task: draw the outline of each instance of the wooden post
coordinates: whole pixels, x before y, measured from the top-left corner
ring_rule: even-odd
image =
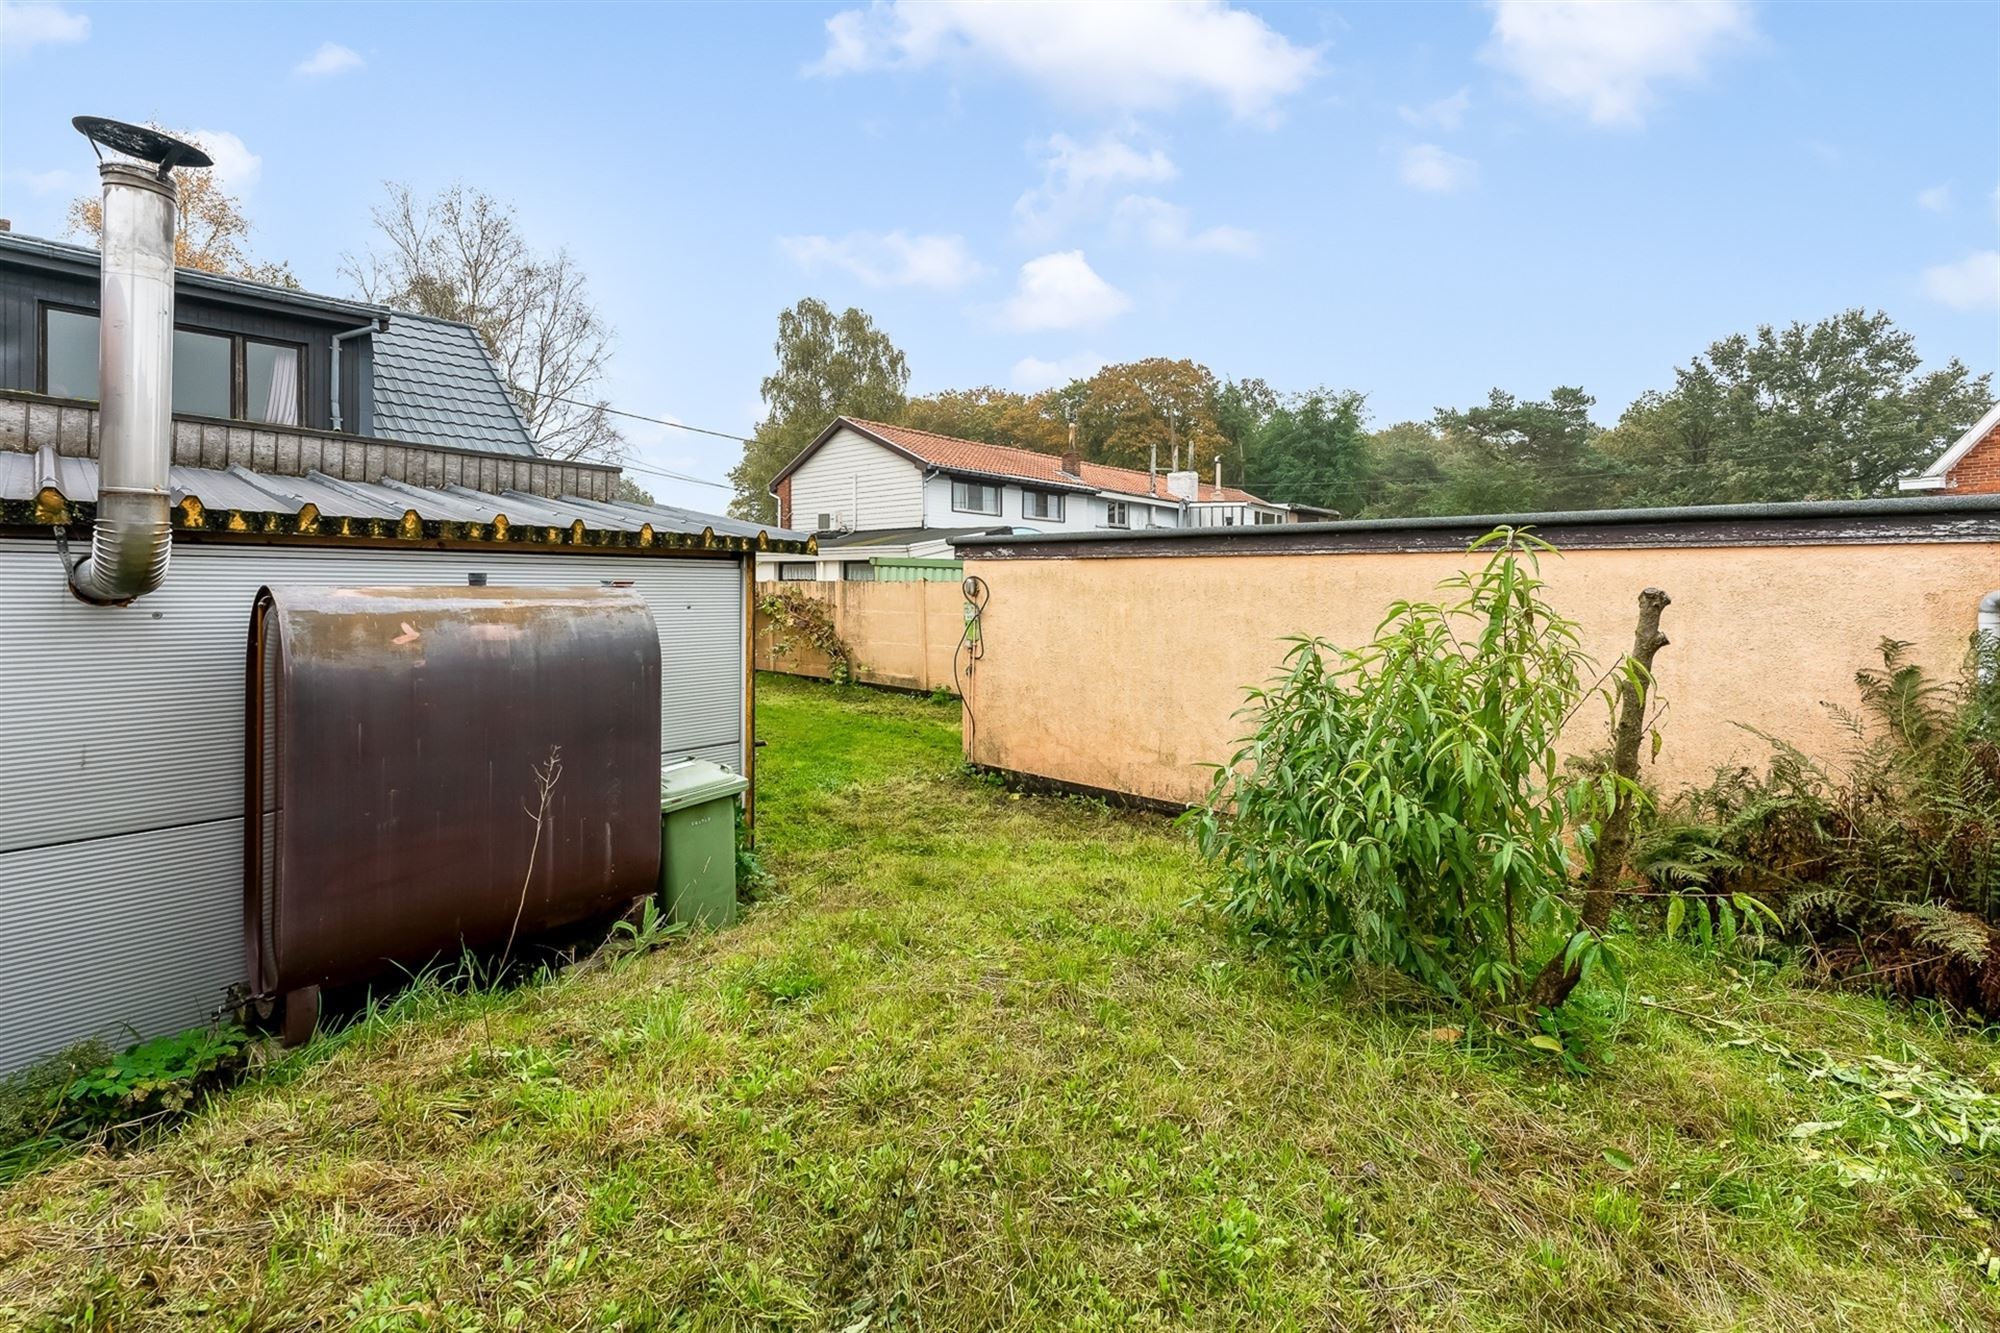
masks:
[[[1583,891],[1579,928],[1600,935],[1608,924],[1620,875],[1632,842],[1635,800],[1628,794],[1637,779],[1639,753],[1655,654],[1670,641],[1660,632],[1660,617],[1672,599],[1664,591],[1649,587],[1640,594],[1638,619],[1633,649],[1620,673],[1611,767],[1624,789],[1599,832],[1591,869]],[[1530,1008],[1555,1008],[1563,1003],[1581,979],[1581,965],[1564,963],[1566,950],[1547,962],[1529,993]]]

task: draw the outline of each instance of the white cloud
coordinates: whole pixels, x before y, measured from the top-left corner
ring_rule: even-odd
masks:
[[[294,67],[294,74],[312,78],[332,76],[360,68],[364,63],[362,57],[349,47],[329,41],[324,43],[309,57]]]
[[[910,235],[900,229],[882,233],[854,232],[838,239],[819,235],[780,237],[779,246],[802,268],[811,270],[829,266],[844,270],[871,287],[914,287],[953,291],[977,277],[983,269],[971,255],[963,238],[956,235]]]
[[[1080,143],[1059,132],[1043,143],[1043,181],[1018,197],[1013,209],[1017,227],[1026,236],[1046,239],[1077,220],[1099,213],[1114,190],[1134,184],[1155,184],[1171,180],[1178,174],[1174,162],[1159,148],[1141,149],[1115,134],[1106,134],[1089,143]]]
[[[1935,213],[1942,213],[1949,210],[1952,200],[1952,191],[1948,183],[1921,190],[1916,197],[1916,203],[1923,210]]]
[[[1476,164],[1466,158],[1450,153],[1438,145],[1429,143],[1410,146],[1402,152],[1398,173],[1404,184],[1419,190],[1436,193],[1450,193],[1470,185],[1476,174]]]
[[[2000,309],[2000,250],[1974,251],[1960,261],[1928,267],[1922,274],[1922,284],[1926,294],[1934,300],[1961,311]]]
[[[187,136],[213,159],[215,178],[228,192],[239,195],[246,194],[255,184],[261,175],[261,156],[251,152],[240,137],[231,132],[196,128]]]
[[[1217,0],[1073,0],[1061,5],[1016,4],[997,0],[878,0],[867,8],[841,11],[827,21],[828,49],[807,73],[827,75],[961,63],[1000,67],[1068,100],[1131,110],[1164,110],[1194,96],[1213,96],[1239,118],[1271,122],[1281,101],[1300,90],[1319,70],[1319,49],[1294,44],[1256,16]]]
[[[1010,372],[1010,386],[1018,392],[1035,393],[1093,375],[1107,363],[1103,357],[1093,352],[1082,352],[1051,361],[1029,355],[1016,362]]]
[[[1460,128],[1471,101],[1469,87],[1462,87],[1451,95],[1419,106],[1405,105],[1398,108],[1398,114],[1406,123],[1419,128],[1434,128],[1441,131],[1455,131]]]
[[[1599,125],[1637,125],[1656,99],[1655,84],[1700,79],[1714,59],[1755,36],[1749,8],[1743,0],[1491,0],[1494,17],[1491,38],[1481,58],[1517,77],[1539,100],[1583,111]]]
[[[15,3],[11,0],[0,0],[0,55],[10,56],[24,54],[38,46],[75,43],[88,39],[92,21],[85,15],[71,13],[56,3]]]
[[[1067,329],[1101,325],[1130,309],[1132,300],[1101,277],[1089,266],[1081,249],[1051,253],[1029,261],[1021,266],[1016,291],[1001,310],[1001,322],[1008,328],[1025,332]]]
[[[1257,246],[1255,234],[1240,227],[1220,225],[1197,231],[1190,228],[1187,209],[1154,196],[1128,195],[1120,200],[1113,213],[1114,227],[1121,236],[1134,236],[1160,250],[1205,251],[1247,256],[1255,254]]]

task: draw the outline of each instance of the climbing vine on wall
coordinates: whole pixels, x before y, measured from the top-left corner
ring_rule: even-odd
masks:
[[[836,631],[830,602],[807,591],[805,585],[782,584],[760,597],[757,606],[775,628],[773,654],[780,657],[790,652],[796,640],[827,657],[830,679],[843,685],[854,680],[860,668],[850,648]]]

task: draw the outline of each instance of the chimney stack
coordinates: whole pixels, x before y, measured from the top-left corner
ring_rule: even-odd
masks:
[[[1082,460],[1077,441],[1078,433],[1077,423],[1071,421],[1068,428],[1068,447],[1061,457],[1060,467],[1063,472],[1071,476],[1080,477]]]
[[[148,128],[98,118],[76,117],[72,123],[98,150],[101,185],[99,352],[99,484],[90,555],[68,571],[71,590],[85,602],[121,606],[158,588],[167,574],[172,541],[170,517],[171,407],[178,188],[172,174],[176,166],[207,167],[213,163],[201,150]]]

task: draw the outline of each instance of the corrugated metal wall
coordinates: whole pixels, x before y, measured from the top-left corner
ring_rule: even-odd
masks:
[[[0,1072],[91,1034],[133,1040],[202,1023],[241,974],[243,672],[251,601],[261,584],[463,584],[469,572],[485,572],[493,585],[572,586],[628,578],[647,601],[660,630],[663,672],[662,758],[696,756],[742,767],[744,565],[738,561],[507,553],[361,551],[178,543],[164,589],[127,608],[89,608],[66,593],[53,542],[0,538],[0,733],[8,742],[0,767]]]

